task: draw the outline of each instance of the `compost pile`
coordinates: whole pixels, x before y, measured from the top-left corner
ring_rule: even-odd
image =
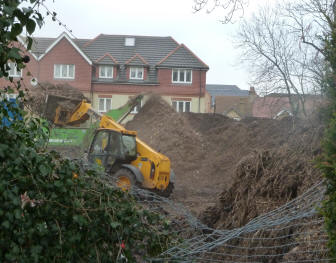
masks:
[[[29,90],[25,105],[27,107],[35,114],[44,117],[50,121],[53,121],[56,107],[61,104],[63,108],[74,109],[82,99],[87,99],[82,92],[66,83],[58,84],[54,84],[47,82],[42,82],[37,85],[33,88]]]
[[[196,213],[206,210],[201,216],[203,221],[213,227],[230,228],[241,226],[256,216],[273,209],[293,198],[308,188],[320,179],[321,175],[314,167],[312,160],[320,151],[320,140],[323,130],[320,124],[307,123],[286,118],[281,120],[249,118],[238,122],[221,115],[212,114],[176,113],[161,97],[153,96],[144,106],[131,122],[127,123],[127,128],[138,131],[138,136],[155,149],[160,151],[171,159],[172,167],[176,175],[175,191],[172,198],[184,204]]]

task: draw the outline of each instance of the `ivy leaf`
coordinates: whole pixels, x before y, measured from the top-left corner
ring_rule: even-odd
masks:
[[[11,16],[13,15],[13,11],[15,10],[15,7],[11,7],[11,6],[4,5],[3,9],[4,13],[6,13]]]
[[[5,228],[7,228],[7,230],[10,226],[10,225],[9,221],[4,221],[1,225]]]
[[[110,226],[114,229],[115,229],[120,226],[121,226],[121,223],[119,222],[110,222]]]
[[[22,217],[21,213],[22,215],[22,211],[18,209],[15,209],[14,211],[14,215],[16,219],[20,219]]]
[[[11,48],[8,54],[8,57],[11,58],[17,59],[21,59],[21,55],[19,53],[20,50],[17,48]]]
[[[22,33],[22,29],[23,29],[21,24],[20,23],[16,23],[12,26],[11,30],[11,34],[10,32],[12,40],[16,40],[15,39],[18,35]]]
[[[31,19],[28,19],[27,22],[26,27],[27,31],[30,35],[35,31],[36,25],[35,21]]]
[[[36,21],[36,22],[40,28],[42,27],[44,22],[43,23],[43,18],[41,14],[40,13],[36,13],[36,15],[34,15],[34,17]]]

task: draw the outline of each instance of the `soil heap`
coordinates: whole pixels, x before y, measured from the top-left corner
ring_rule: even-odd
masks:
[[[252,218],[284,203],[309,187],[321,177],[311,161],[319,152],[319,141],[323,130],[320,125],[315,126],[303,121],[294,121],[290,118],[280,120],[248,118],[239,122],[218,114],[177,113],[164,100],[156,96],[149,100],[131,122],[127,123],[127,128],[138,131],[139,137],[155,149],[160,151],[171,159],[172,167],[176,175],[175,191],[172,198],[183,203],[193,211],[198,213],[210,206],[211,216],[207,212],[201,216],[205,222],[214,227],[219,226],[227,228],[236,227],[245,223]],[[230,211],[230,215],[221,209],[232,203],[242,202],[246,205],[237,205],[239,211]],[[221,222],[226,216],[232,216],[232,220]],[[259,204],[263,202],[267,203],[266,207]]]
[[[324,128],[317,120],[311,122],[286,118],[281,120],[249,118],[238,122],[221,115],[188,113],[182,114],[177,113],[164,101],[158,97],[153,97],[144,106],[127,127],[138,131],[138,136],[155,149],[159,150],[170,158],[176,175],[175,191],[172,198],[177,201],[182,203],[200,216],[201,221],[214,228],[231,229],[243,226],[252,219],[267,212],[271,211],[297,197],[322,179],[321,172],[315,168],[313,160],[320,154],[320,142]],[[310,241],[324,238],[316,236],[316,232],[322,228],[322,224],[312,227],[308,224],[300,228],[290,227],[283,230],[279,229],[257,233],[252,233],[250,237],[252,241],[233,241],[232,245],[239,247],[251,248],[244,250],[219,248],[214,252],[219,252],[218,260],[233,260],[225,257],[226,253],[242,255],[243,261],[247,255],[280,255],[274,258],[267,257],[259,258],[262,262],[281,262],[291,260],[301,261],[310,260],[311,255],[297,251],[313,250],[317,251],[325,249],[322,244],[317,244]],[[285,244],[293,244],[298,240],[302,240],[302,244],[295,247],[290,247]],[[272,241],[272,238],[280,236],[290,236],[279,241]],[[275,247],[263,251],[253,247]],[[257,237],[266,238],[262,242]],[[316,258],[323,258],[320,253]]]

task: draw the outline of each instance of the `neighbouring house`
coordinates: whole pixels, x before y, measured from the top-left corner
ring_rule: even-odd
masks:
[[[249,90],[241,90],[238,86],[234,85],[207,84],[206,88],[209,93],[211,97],[211,102],[212,112],[225,115],[226,116],[238,120],[252,115],[252,106],[253,102],[257,95],[253,87]]]
[[[62,33],[58,38],[35,37],[31,52],[26,52],[30,57],[30,61],[22,72],[17,72],[14,64],[10,63],[10,76],[15,79],[24,76],[24,86],[30,87],[36,82],[67,83],[83,92],[91,101],[94,108],[100,112],[105,112],[111,109],[117,108],[126,103],[129,98],[140,93],[152,92],[160,94],[163,98],[179,112],[210,112],[210,97],[205,87],[206,79],[206,74],[209,68],[205,63],[183,44],[178,43],[171,37],[112,35],[101,34],[92,39],[73,39],[67,33]],[[20,46],[24,45],[24,39],[20,37]],[[27,76],[28,70],[32,75]],[[137,107],[133,113],[137,113]]]
[[[254,101],[252,112],[254,117],[264,118],[268,118],[281,119],[281,118],[294,115],[290,103],[289,98],[287,94],[277,93],[273,93],[262,97],[257,97]],[[292,99],[294,104],[297,109],[296,115],[301,118],[305,118],[309,116],[320,107],[323,102],[322,96],[317,95],[300,95],[304,97],[305,102],[304,105],[305,109],[303,111],[301,104],[299,103],[299,99],[297,95],[292,95]]]

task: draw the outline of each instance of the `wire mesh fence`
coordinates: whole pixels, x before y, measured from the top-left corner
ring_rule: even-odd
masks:
[[[150,262],[227,262],[244,263],[303,262],[334,262],[328,256],[327,241],[328,237],[324,227],[324,222],[318,211],[325,194],[324,182],[320,182],[298,197],[284,205],[272,211],[258,217],[241,227],[228,230],[224,229],[213,229],[203,224],[182,205],[173,201],[146,190],[134,187],[132,193],[140,204],[149,210],[163,214],[170,219],[173,231],[184,241],[175,244],[158,257],[152,258]],[[104,176],[102,180],[114,187],[115,183],[110,177]]]

